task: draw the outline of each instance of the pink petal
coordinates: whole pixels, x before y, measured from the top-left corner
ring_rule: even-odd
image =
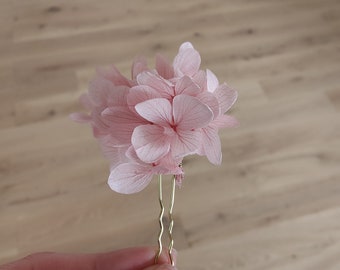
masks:
[[[171,151],[172,154],[174,158],[178,158],[186,156],[190,154],[193,154],[197,150],[201,143],[201,131],[199,130],[182,130],[177,132],[179,133],[177,135],[172,138]]]
[[[127,105],[127,96],[130,88],[125,86],[117,86],[116,88],[115,86],[115,91],[108,94],[106,98],[107,98],[107,105],[108,107],[119,106],[126,107]]]
[[[127,108],[121,107],[111,107],[113,108],[108,108],[103,111],[102,114],[103,119],[105,120],[108,126],[111,136],[118,140],[120,145],[131,144],[131,136],[133,131],[137,126],[142,125],[148,123],[144,119],[140,117],[136,114],[132,112]]]
[[[222,128],[233,128],[239,126],[239,121],[238,123],[237,119],[232,116],[228,115],[221,115],[217,117],[217,118],[212,121],[211,126],[219,129]]]
[[[220,114],[220,110],[219,103],[217,99],[214,94],[213,94],[209,92],[205,91],[197,95],[197,99],[204,104],[208,106],[211,110],[213,112],[214,118],[218,116]]]
[[[175,73],[175,76],[180,76],[178,77],[185,75],[192,76],[196,73],[198,72],[200,66],[201,60],[199,53],[194,49],[189,47],[189,46],[183,44],[174,60],[173,65]]]
[[[143,72],[137,76],[137,81],[139,85],[146,85],[155,89],[160,93],[162,97],[168,98],[174,96],[174,90],[172,84],[158,75],[151,72]]]
[[[211,70],[207,69],[206,71],[207,79],[207,90],[210,92],[214,92],[217,88],[219,86],[219,82],[217,78],[213,72]]]
[[[182,185],[184,178],[184,171],[183,171],[180,173],[175,175],[176,186],[178,186],[180,188]]]
[[[210,108],[201,102],[196,98],[186,95],[177,95],[173,100],[173,113],[175,125],[180,129],[185,130],[189,130],[206,126],[213,118],[213,113]]]
[[[173,175],[178,174],[182,172],[182,170],[179,165],[180,165],[183,159],[182,157],[178,158],[174,158],[170,152],[168,154],[163,157],[157,162],[156,166],[153,167],[152,171],[156,174],[171,174]]]
[[[111,82],[105,79],[101,78],[96,78],[90,82],[89,86],[88,95],[88,99],[94,104],[98,107],[101,106],[106,106],[107,102],[107,96],[109,96],[110,91],[112,94],[115,90],[115,85]]]
[[[91,122],[93,130],[93,133],[96,138],[107,136],[109,133],[109,123],[102,117],[101,113],[102,113],[101,109],[94,109],[91,113],[92,122]]]
[[[179,170],[179,165],[182,161],[182,159],[174,159],[169,153],[160,159],[157,163],[151,164],[146,163],[139,159],[133,146],[132,144],[127,150],[126,152],[126,156],[130,162],[135,163],[141,164],[143,165],[152,167],[152,170],[153,174],[173,174],[181,172],[180,168]]]
[[[124,194],[130,194],[138,192],[142,190],[149,184],[152,179],[152,173],[150,172],[150,168],[139,164],[125,163],[120,165],[111,171],[108,181],[110,188],[115,191]]]
[[[166,58],[159,54],[157,54],[156,57],[156,69],[159,75],[165,79],[170,79],[174,77],[174,71],[172,66]]]
[[[156,98],[160,98],[161,96],[156,90],[148,86],[144,85],[139,85],[132,87],[129,91],[129,92],[127,96],[127,102],[129,106],[134,107],[139,103],[143,102],[147,100]]]
[[[207,88],[207,81],[206,74],[203,70],[199,70],[192,78],[193,81],[199,86],[201,90],[206,90]]]
[[[193,45],[191,45],[193,44],[189,42],[185,42],[183,43],[182,43],[179,49],[179,51],[181,51],[187,49],[194,49]]]
[[[103,118],[114,127],[114,125],[126,124],[130,124],[137,125],[148,123],[146,121],[141,118],[136,114],[129,110],[129,108],[125,107],[110,107],[105,109],[102,113]]]
[[[94,105],[89,96],[87,93],[82,94],[79,98],[79,101],[80,103],[84,108],[88,110],[93,110],[91,109],[95,106]]]
[[[81,123],[87,123],[91,122],[92,119],[90,115],[86,114],[87,113],[75,112],[77,113],[73,113],[69,115],[70,119],[76,122]]]
[[[220,104],[221,112],[222,114],[228,111],[233,105],[236,102],[237,98],[237,91],[236,91],[228,86],[225,83],[221,85],[214,91],[214,94],[218,100]]]
[[[132,144],[127,150],[125,154],[129,161],[133,163],[137,163],[145,165],[147,164],[140,160],[140,159],[137,155],[134,147],[133,146]]]
[[[128,92],[129,88],[126,86],[116,86],[109,81],[104,79],[96,79],[91,81],[89,87],[89,95],[88,93],[89,98],[93,104],[98,107],[119,106],[126,106],[126,96]]]
[[[221,146],[220,138],[219,137],[216,129],[209,127],[202,129],[202,143],[204,152],[207,157],[209,161],[215,165],[217,165],[221,164],[222,159]]]
[[[137,113],[145,119],[155,124],[157,124],[165,127],[169,126],[172,122],[172,110],[170,102],[166,99],[162,98],[154,98],[156,99],[151,99],[138,104],[135,107]]]
[[[156,125],[143,125],[135,128],[133,132],[131,140],[132,144],[136,151],[138,157],[143,161],[147,163],[153,163],[157,161],[168,153],[170,149],[170,145],[169,138],[164,133],[164,128]]]
[[[186,76],[184,76],[178,80],[175,86],[175,89],[176,95],[184,94],[192,96],[194,96],[198,95],[201,91],[201,90],[196,83],[194,83],[190,77]]]
[[[99,141],[100,146],[105,157],[110,161],[110,165],[111,167],[115,167],[120,164],[123,163],[127,162],[128,160],[125,154],[128,148],[128,146],[121,146],[117,147],[114,139],[111,139],[111,136],[105,136],[107,137],[100,138]]]
[[[132,79],[135,80],[138,74],[143,73],[141,72],[147,71],[149,70],[147,66],[147,62],[145,58],[143,57],[137,57],[134,61],[132,66],[131,75]]]
[[[124,77],[114,65],[112,65],[107,69],[99,68],[97,69],[97,73],[99,77],[102,77],[112,82],[113,84],[118,86],[119,85],[131,86],[131,81]]]

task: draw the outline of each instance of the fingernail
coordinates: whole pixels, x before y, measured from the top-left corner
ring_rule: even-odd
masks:
[[[171,255],[169,254],[168,250],[163,250],[161,256],[159,258],[158,262],[160,265],[166,263],[171,265],[171,259],[172,259],[174,265],[176,265],[177,261],[177,257],[178,253],[177,250],[173,249],[172,250]],[[171,256],[171,258],[169,257]]]
[[[172,254],[171,254],[173,262],[174,262],[174,264],[175,266],[177,262],[177,258],[178,254],[177,250],[173,249],[172,250]]]

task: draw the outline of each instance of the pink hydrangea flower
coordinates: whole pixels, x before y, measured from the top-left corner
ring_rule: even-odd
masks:
[[[164,98],[156,98],[145,101],[136,105],[135,107],[137,111],[142,117],[151,123],[139,126],[134,129],[131,140],[132,144],[136,151],[138,157],[145,162],[152,163],[157,161],[169,153],[174,158],[180,158],[196,152],[201,142],[201,133],[200,128],[207,126],[213,120],[213,112],[209,107],[196,98],[183,94],[174,97],[172,101]]]
[[[237,98],[237,92],[224,83],[220,85],[216,76],[209,70],[200,70],[201,56],[188,41],[180,46],[179,51],[172,64],[161,55],[156,55],[156,70],[150,70],[147,66],[144,58],[138,58],[133,64],[131,72],[131,79],[126,78],[113,66],[106,70],[98,70],[96,78],[90,83],[89,91],[80,97],[80,102],[91,113],[73,113],[71,118],[79,122],[91,124],[95,136],[98,140],[105,156],[110,160],[110,168],[109,185],[115,191],[126,194],[138,192],[147,186],[154,174],[175,174],[178,185],[182,181],[184,173],[181,166],[182,161],[185,156],[193,154],[205,155],[212,164],[220,164],[222,159],[221,143],[217,132],[222,128],[233,127],[238,124],[235,118],[226,114],[235,102]]]

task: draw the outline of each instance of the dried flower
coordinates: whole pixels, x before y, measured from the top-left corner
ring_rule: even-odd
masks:
[[[110,187],[115,191],[126,194],[138,192],[147,186],[154,174],[174,174],[179,184],[183,178],[184,171],[180,165],[185,156],[193,154],[205,155],[212,164],[220,164],[222,157],[220,140],[218,134],[219,129],[236,126],[237,122],[235,118],[225,113],[230,109],[237,99],[237,92],[229,87],[224,83],[219,85],[218,78],[209,70],[200,70],[201,59],[199,54],[193,47],[191,43],[187,42],[181,45],[179,51],[172,64],[158,54],[156,58],[156,70],[150,70],[143,58],[137,58],[132,67],[132,79],[127,79],[113,66],[108,70],[99,70],[96,77],[90,84],[89,91],[80,97],[80,102],[91,114],[75,113],[70,116],[73,120],[84,123],[90,123],[93,129],[94,135],[98,140],[105,156],[110,160],[111,166],[109,180]]]

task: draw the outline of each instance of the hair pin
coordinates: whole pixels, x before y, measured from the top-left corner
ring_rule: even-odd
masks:
[[[156,263],[163,250],[162,239],[165,230],[163,220],[165,209],[163,201],[163,175],[172,175],[170,201],[168,210],[169,224],[166,229],[169,238],[168,253],[172,265],[174,265],[172,253],[174,244],[173,233],[174,220],[173,213],[176,186],[180,186],[184,178],[184,172],[181,164],[184,157],[194,154],[206,156],[211,163],[218,165],[222,162],[221,143],[217,132],[223,128],[231,128],[238,125],[237,119],[227,113],[237,99],[237,92],[224,83],[220,84],[214,73],[208,69],[204,71],[200,69],[201,59],[200,55],[190,42],[185,42],[180,46],[179,51],[171,64],[164,56],[156,55],[156,68],[152,70],[148,67],[144,58],[137,58],[132,65],[132,78],[129,79],[122,75],[115,66],[105,69],[98,69],[95,78],[90,82],[88,92],[80,96],[80,102],[90,113],[71,113],[71,119],[81,123],[89,123],[92,127],[94,136],[98,141],[106,158],[110,161],[110,172],[108,183],[111,189],[119,193],[128,194],[139,192],[149,184],[154,175],[158,175],[160,213],[159,218],[158,251],[155,258]]]

